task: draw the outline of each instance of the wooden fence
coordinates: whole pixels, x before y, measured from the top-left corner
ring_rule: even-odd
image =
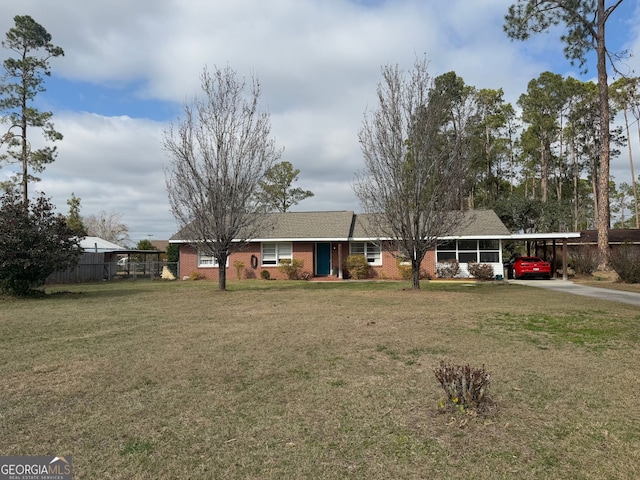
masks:
[[[161,278],[167,266],[171,272],[175,272],[175,277],[180,278],[177,274],[177,263],[168,264],[167,262],[132,262],[124,265],[120,265],[116,262],[111,262],[105,261],[105,253],[84,253],[81,257],[79,263],[75,268],[51,274],[46,280],[46,284],[76,283],[122,279],[154,279]]]

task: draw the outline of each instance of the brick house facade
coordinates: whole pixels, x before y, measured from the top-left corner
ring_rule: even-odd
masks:
[[[378,279],[402,279],[402,272],[397,259],[391,251],[392,242],[368,235],[363,226],[366,221],[366,215],[357,215],[350,211],[332,212],[292,212],[271,214],[269,228],[239,251],[231,253],[227,267],[227,279],[238,279],[237,265],[241,263],[240,278],[260,278],[262,270],[267,270],[271,279],[285,279],[286,275],[278,269],[280,260],[285,258],[303,261],[302,272],[308,273],[308,277],[324,277],[349,278],[344,262],[349,254],[364,254],[370,266],[370,277]],[[429,276],[435,277],[437,260],[455,258],[460,261],[462,274],[466,274],[466,262],[462,260],[493,264],[496,274],[502,273],[501,238],[510,233],[492,210],[467,212],[469,220],[459,233],[442,240],[447,249],[440,252],[434,250],[427,253],[421,267]],[[169,241],[180,245],[179,276],[184,277],[196,272],[206,279],[217,280],[219,269],[216,260],[197,249],[198,242],[184,238],[178,233]]]

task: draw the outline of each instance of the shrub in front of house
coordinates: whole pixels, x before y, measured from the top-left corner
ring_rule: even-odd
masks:
[[[599,261],[597,249],[590,246],[584,245],[572,250],[570,255],[569,264],[578,275],[590,275],[596,271]]]
[[[619,276],[621,281],[627,283],[640,283],[640,246],[634,245],[630,243],[625,243],[611,251],[611,255],[610,260],[611,266]]]
[[[237,260],[233,261],[233,265],[236,271],[236,277],[239,281],[242,277],[242,273],[244,268],[244,262]]]
[[[267,270],[265,269],[261,271],[260,274],[261,279],[266,280],[270,280],[270,272]]]
[[[346,259],[345,264],[348,271],[352,279],[364,279],[369,277],[370,271],[370,266],[367,261],[366,257],[363,255],[349,255]]]
[[[454,278],[459,273],[460,269],[458,261],[456,259],[452,259],[437,263],[436,269],[436,276],[439,278]]]
[[[278,268],[280,272],[286,275],[289,280],[295,280],[299,279],[304,263],[301,259],[280,259],[280,264]]]
[[[189,276],[189,278],[193,281],[205,279],[205,276],[198,271],[196,270],[197,271],[192,271]]]
[[[494,279],[494,271],[492,265],[484,263],[468,263],[468,270],[470,275],[478,280],[488,281]]]
[[[313,276],[310,271],[305,271],[300,275],[299,279],[309,281]]]
[[[412,271],[411,265],[406,263],[408,262],[407,261],[403,259],[399,258],[396,261],[398,270],[403,280],[407,280],[411,279]]]
[[[398,258],[396,262],[398,270],[403,280],[411,280],[412,276],[412,268],[410,263],[406,259]],[[420,269],[419,275],[421,280],[431,280],[431,275],[424,269]]]

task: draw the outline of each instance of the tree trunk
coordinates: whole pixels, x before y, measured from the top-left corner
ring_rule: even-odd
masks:
[[[610,220],[609,187],[610,165],[610,119],[606,61],[605,28],[606,15],[605,10],[605,0],[598,0],[597,15],[597,67],[600,108],[600,161],[598,179],[598,205],[596,220],[596,225],[598,233],[599,270],[609,270],[609,228]]]
[[[571,151],[571,155],[573,163],[573,203],[574,201],[573,210],[574,220],[573,227],[574,231],[578,231],[578,224],[579,208],[578,204],[579,200],[579,167],[575,150],[575,147],[572,141]]]
[[[541,203],[546,204],[547,202],[548,178],[549,152],[550,150],[545,140],[541,140]]]
[[[28,86],[24,77],[23,76],[22,84],[23,94],[22,92],[21,119],[21,134],[22,148],[21,152],[22,174],[22,190],[23,204],[28,206],[28,165],[29,155],[27,139],[27,92]]]
[[[218,288],[221,292],[226,290],[226,265],[228,256],[225,255],[223,259],[222,256],[216,260],[218,260],[218,274],[219,278],[218,283]]]
[[[414,258],[413,260],[412,258],[412,288],[415,289],[420,289],[420,266],[421,262]]]

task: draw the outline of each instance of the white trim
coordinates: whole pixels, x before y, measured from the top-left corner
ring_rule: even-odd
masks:
[[[513,234],[508,238],[515,240],[531,240],[560,239],[580,238],[581,235],[580,232],[564,232],[562,233],[537,233],[517,234]]]
[[[482,240],[490,239],[513,240],[556,240],[579,238],[581,237],[580,232],[556,232],[554,233],[526,233],[506,234],[454,235],[438,237],[438,241],[473,239]],[[258,243],[267,242],[339,242],[373,242],[394,241],[397,239],[386,237],[372,237],[320,238],[291,238],[283,237],[281,238],[262,238],[239,240],[232,240],[235,242]],[[202,241],[186,240],[169,240],[169,243],[178,244],[193,244],[202,243]]]
[[[311,237],[307,238],[258,238],[249,240],[249,242],[262,242],[270,243],[277,242],[314,242],[318,243],[327,242],[347,242],[349,238],[315,238]]]

